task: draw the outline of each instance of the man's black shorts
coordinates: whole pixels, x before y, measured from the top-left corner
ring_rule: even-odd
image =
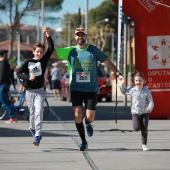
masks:
[[[59,80],[52,80],[52,89],[61,89],[61,81]]]
[[[85,109],[94,110],[96,110],[97,100],[97,92],[89,92],[75,91],[71,91],[71,96],[72,104],[73,108],[75,106],[83,106],[83,101],[85,105]]]

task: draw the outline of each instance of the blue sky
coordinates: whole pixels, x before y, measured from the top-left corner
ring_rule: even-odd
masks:
[[[53,16],[56,16],[62,18],[63,15],[67,13],[75,13],[77,12],[79,8],[83,11],[86,11],[86,6],[87,0],[64,0],[63,4],[62,5],[62,10],[58,12],[53,14]],[[23,21],[21,22],[27,25],[37,25],[37,17],[33,17],[29,16],[30,17],[26,17],[20,21]],[[100,5],[104,0],[88,0],[89,10],[96,7]],[[61,28],[61,24],[58,23],[48,24],[45,23],[44,25],[47,25],[55,29],[59,28],[60,26]]]

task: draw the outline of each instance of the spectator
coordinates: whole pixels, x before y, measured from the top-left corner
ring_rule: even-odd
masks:
[[[46,88],[48,84],[49,80],[48,79],[48,69],[46,68],[44,75],[44,87],[46,91]]]
[[[10,72],[10,79],[11,83],[13,86],[14,90],[16,90],[16,84],[14,76],[14,69],[15,68],[11,67]]]
[[[51,68],[48,72],[48,78],[50,90],[52,91],[52,87],[51,74]]]
[[[51,73],[52,79],[51,77],[52,83],[52,87],[55,100],[56,98],[57,100],[57,89],[59,92],[60,98],[61,100],[61,86],[62,72],[60,68],[58,68],[58,63],[53,63],[52,65],[53,67],[51,71]]]
[[[13,110],[10,104],[9,97],[10,80],[11,76],[11,71],[10,66],[7,60],[3,58],[3,53],[0,49],[0,106],[1,108],[3,104],[3,106],[6,110],[10,119],[5,122],[8,123],[16,123],[18,120],[15,115]]]

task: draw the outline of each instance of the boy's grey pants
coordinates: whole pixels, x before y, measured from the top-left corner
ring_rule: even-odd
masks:
[[[45,109],[43,109],[45,97],[45,93],[44,88],[39,88],[41,89],[36,89],[26,90],[26,97],[28,108],[30,112],[30,128],[33,130],[35,130],[35,136],[41,136],[42,127],[43,117],[43,110]]]

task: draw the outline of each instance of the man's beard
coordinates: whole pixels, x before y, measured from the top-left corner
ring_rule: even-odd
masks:
[[[77,43],[79,45],[84,45],[86,42],[87,41],[83,39],[82,38],[80,42],[78,38]]]

